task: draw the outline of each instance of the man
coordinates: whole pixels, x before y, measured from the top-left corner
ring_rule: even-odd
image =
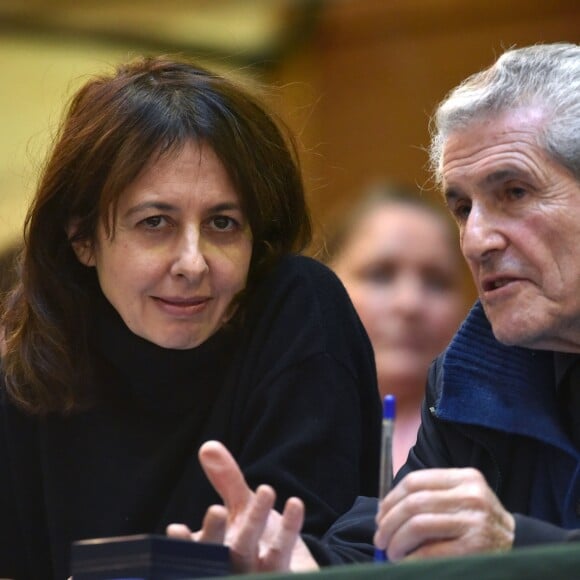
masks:
[[[362,498],[328,531],[314,557],[321,564],[355,561],[370,557],[374,543],[392,562],[411,557],[449,556],[510,549],[519,546],[580,539],[580,267],[577,251],[580,244],[580,45],[556,44],[534,46],[505,52],[491,68],[473,76],[452,91],[436,112],[431,153],[432,165],[448,205],[459,224],[461,248],[471,270],[480,298],[449,346],[431,368],[417,442],[395,480],[393,490],[377,505],[376,499]],[[234,502],[224,477],[217,485],[230,511],[222,513],[222,525],[230,524],[226,538],[245,559],[242,568],[307,568],[315,566],[295,532],[300,516],[300,502],[293,503],[283,515],[270,512],[272,489],[261,489],[255,494],[246,489],[246,500]],[[217,447],[212,465],[234,472],[236,463]]]

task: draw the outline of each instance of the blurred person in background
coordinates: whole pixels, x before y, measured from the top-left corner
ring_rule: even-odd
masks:
[[[337,230],[330,235],[327,244],[328,264],[343,282],[373,345],[381,397],[390,394],[396,395],[397,413],[394,435],[393,466],[395,473],[406,460],[409,449],[415,442],[420,420],[420,408],[424,393],[429,365],[450,341],[466,311],[466,302],[463,291],[465,273],[455,225],[444,209],[413,190],[395,186],[385,186],[372,191],[351,211]]]

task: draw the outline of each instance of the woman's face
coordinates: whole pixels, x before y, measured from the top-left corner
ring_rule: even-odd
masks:
[[[343,282],[366,329],[374,348],[379,382],[381,391],[398,394],[410,387],[423,388],[429,364],[436,355],[443,350],[454,333],[464,312],[461,290],[461,271],[459,259],[445,225],[435,216],[422,209],[391,203],[376,208],[362,218],[332,265]]]
[[[200,345],[216,332],[232,314],[230,306],[234,297],[245,287],[252,251],[252,235],[238,195],[232,184],[224,167],[210,147],[189,142],[174,155],[163,157],[149,164],[141,174],[120,196],[113,235],[107,237],[103,223],[99,225],[96,244],[78,242],[73,245],[80,262],[96,268],[101,290],[133,333],[161,347],[176,349],[189,349]]]

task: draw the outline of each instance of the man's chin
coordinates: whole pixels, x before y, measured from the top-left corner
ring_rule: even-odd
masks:
[[[534,349],[542,347],[541,341],[543,334],[532,328],[528,321],[520,319],[514,319],[512,318],[508,320],[491,321],[492,330],[495,337],[502,344],[508,346],[515,346]]]
[[[519,318],[495,308],[484,307],[487,317],[490,322],[494,336],[501,343],[507,346],[522,346],[526,339],[528,333],[525,329],[525,323]]]

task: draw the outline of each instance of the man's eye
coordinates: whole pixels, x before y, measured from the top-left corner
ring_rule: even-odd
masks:
[[[523,198],[527,193],[526,189],[522,187],[511,187],[507,190],[507,194],[511,199],[515,199],[517,200]]]
[[[454,217],[460,222],[466,221],[469,216],[471,208],[470,204],[457,204],[452,210]]]

